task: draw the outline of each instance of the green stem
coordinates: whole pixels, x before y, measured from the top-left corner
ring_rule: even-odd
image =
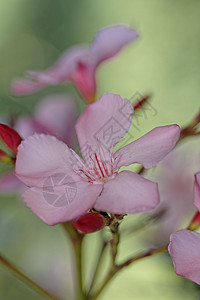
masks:
[[[138,255],[130,259],[129,259],[123,263],[116,266],[117,272],[123,269],[123,268],[128,266],[134,262],[142,259],[153,255],[156,254],[166,252],[168,251],[168,244],[157,248],[148,250],[148,251]]]
[[[112,261],[112,268],[114,271],[116,264],[116,259],[118,251],[118,247],[120,240],[119,227],[119,223],[117,222],[113,224],[110,226],[111,234],[112,232],[112,237],[113,237],[110,243],[111,243],[111,247]]]
[[[115,268],[113,268],[109,271],[102,284],[95,294],[94,294],[88,299],[91,300],[96,300],[101,293],[111,280],[115,275],[116,274],[123,269],[123,268],[128,266],[134,262],[144,258],[147,257],[151,256],[158,253],[166,252],[167,250],[168,245],[164,245],[164,246],[157,248],[148,250],[148,251],[143,253],[128,260],[121,264],[117,265],[115,265]]]
[[[62,224],[64,228],[67,232],[71,240],[73,249],[74,251],[75,264],[76,270],[76,293],[77,291],[76,298],[78,300],[85,300],[86,298],[86,296],[83,290],[82,271],[82,247],[83,239],[84,235],[79,233],[76,230],[72,225],[72,224],[68,222],[69,223],[64,223]]]
[[[7,269],[13,273],[16,277],[27,285],[33,290],[44,296],[45,296],[46,299],[57,300],[59,299],[55,297],[50,294],[35,282],[32,280],[26,275],[23,272],[19,270],[5,258],[1,255],[0,256],[0,264],[4,266]]]
[[[92,278],[88,291],[87,296],[89,299],[92,290],[95,285],[96,281],[98,277],[99,272],[102,260],[104,253],[105,250],[108,244],[108,242],[106,241],[104,241],[99,254],[96,266],[94,272],[93,278]]]

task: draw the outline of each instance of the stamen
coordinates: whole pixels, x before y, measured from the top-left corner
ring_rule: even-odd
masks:
[[[101,173],[104,178],[105,176],[105,175],[102,170],[97,157],[96,153],[95,152],[95,157],[98,165]]]
[[[76,163],[74,167],[74,171],[76,172],[82,177],[86,180],[91,183],[98,184],[104,182],[105,182],[110,179],[117,174],[118,170],[117,166],[118,162],[118,159],[113,157],[113,149],[111,149],[110,153],[105,153],[104,148],[103,150],[100,146],[95,151],[88,153],[88,159],[85,163],[77,154],[73,153],[76,159]]]

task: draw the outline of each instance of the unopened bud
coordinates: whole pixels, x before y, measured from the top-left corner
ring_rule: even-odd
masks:
[[[4,144],[5,144],[3,148],[5,148],[2,150],[6,152],[5,147],[12,151],[15,155],[17,152],[17,148],[21,142],[22,140],[22,139],[18,133],[12,128],[7,125],[3,124],[0,124],[0,137]]]
[[[105,221],[104,217],[100,214],[92,212],[88,212],[90,213],[87,213],[78,218],[77,220],[72,222],[72,225],[78,230],[83,233],[92,233],[101,230],[105,225]]]

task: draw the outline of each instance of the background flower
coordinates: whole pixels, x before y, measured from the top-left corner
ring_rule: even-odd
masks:
[[[139,35],[129,27],[124,25],[116,25],[101,29],[96,35],[90,47],[79,45],[66,50],[52,67],[43,72],[33,71],[27,71],[27,79],[16,79],[13,83],[11,88],[14,95],[24,95],[36,92],[43,88],[48,84],[53,85],[60,84],[68,81],[73,83],[88,103],[91,103],[95,101],[96,91],[96,80],[95,75],[96,69],[102,62],[111,58],[117,54],[124,46],[135,40]]]
[[[193,191],[194,173],[199,169],[200,155],[200,139],[197,137],[187,139],[179,144],[173,151],[169,153],[165,159],[154,169],[145,176],[147,178],[158,182],[161,202],[158,208],[151,214],[152,218],[157,216],[157,220],[147,231],[146,237],[150,243],[161,244],[169,243],[170,234],[181,228],[188,226],[190,221],[194,214],[195,210],[193,203]]]

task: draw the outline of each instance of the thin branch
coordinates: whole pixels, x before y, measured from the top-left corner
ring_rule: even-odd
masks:
[[[118,246],[120,241],[119,224],[118,222],[115,223],[110,226],[110,228],[112,235],[112,240],[110,242],[111,246],[112,262],[112,268],[114,271],[116,264],[116,259],[118,252]]]
[[[108,244],[108,241],[104,241],[99,254],[96,266],[94,272],[93,278],[92,279],[88,290],[87,297],[89,297],[89,295],[90,295],[93,288],[94,287],[97,280],[100,269],[101,264],[103,256],[105,252],[105,250]]]
[[[89,300],[96,300],[101,293],[114,276],[123,269],[123,268],[128,266],[134,262],[147,257],[151,256],[155,254],[162,253],[167,251],[168,245],[164,245],[164,246],[157,248],[148,250],[148,251],[134,257],[128,260],[121,264],[115,266],[115,269],[111,269],[108,273],[99,289],[98,288],[97,292],[90,297]]]
[[[155,248],[151,249],[130,259],[129,259],[123,263],[116,266],[118,272],[119,271],[123,269],[123,268],[128,266],[134,262],[142,259],[153,255],[159,253],[167,252],[168,250],[168,244],[157,248]]]
[[[1,254],[0,257],[0,264],[4,266],[7,270],[11,271],[17,278],[27,285],[33,290],[38,293],[44,296],[45,296],[46,299],[55,300],[59,300],[59,299],[50,294],[35,282],[32,280],[15,266],[4,257]]]
[[[80,233],[74,228],[70,222],[69,222],[61,224],[67,233],[71,240],[74,252],[75,263],[76,271],[76,293],[77,291],[76,299],[79,300],[85,300],[86,298],[86,296],[83,289],[82,272],[82,247],[83,239],[84,235]]]

